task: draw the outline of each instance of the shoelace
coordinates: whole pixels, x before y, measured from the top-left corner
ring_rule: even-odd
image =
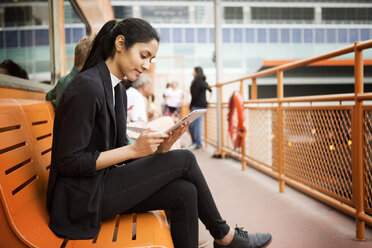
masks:
[[[248,233],[247,231],[243,231],[243,227],[239,227],[236,225],[235,229],[237,233],[239,236],[244,236],[242,237],[248,238]]]

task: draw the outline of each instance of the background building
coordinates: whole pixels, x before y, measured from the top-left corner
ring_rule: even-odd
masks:
[[[312,57],[353,44],[356,41],[372,39],[372,0],[301,0],[297,1],[259,0],[222,0],[224,22],[222,27],[223,41],[223,80],[228,80],[246,75],[250,73],[293,60]],[[167,81],[176,80],[187,90],[192,79],[192,70],[194,66],[203,66],[210,84],[215,84],[214,43],[214,0],[193,1],[111,0],[115,18],[137,17],[145,19],[155,26],[161,36],[161,40],[156,67],[156,95],[161,96]],[[20,0],[16,2],[9,0],[5,0],[0,2],[0,60],[11,59],[22,66],[29,74],[30,78],[39,81],[50,80],[50,62],[48,24],[48,0]],[[312,66],[301,71],[295,71],[284,75],[285,86],[292,85],[297,91],[286,90],[285,94],[295,94],[301,92],[301,88],[319,93],[337,93],[352,90],[353,72],[351,65],[353,57],[342,55],[340,62],[317,66]],[[67,72],[72,68],[74,47],[80,38],[87,34],[87,27],[74,9],[69,1],[64,1],[65,12],[66,66]],[[259,98],[272,96],[275,78],[268,77],[257,82],[268,90],[259,90]],[[372,79],[369,72],[372,62],[366,61],[366,90]],[[366,50],[364,58],[372,61],[372,51]]]

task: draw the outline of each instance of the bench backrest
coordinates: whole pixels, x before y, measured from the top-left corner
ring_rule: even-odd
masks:
[[[47,223],[48,218],[46,209],[45,196],[49,172],[52,138],[52,132],[54,113],[51,103],[37,100],[5,99],[0,99],[0,191],[2,203],[9,224],[16,234],[22,233],[22,240],[30,246],[37,246],[44,242],[45,247],[60,246],[63,240],[55,236],[49,229]],[[50,236],[45,240],[45,235]],[[36,230],[30,233],[30,229]]]

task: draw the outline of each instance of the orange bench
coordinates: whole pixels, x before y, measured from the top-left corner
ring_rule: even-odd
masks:
[[[174,247],[164,211],[154,211],[138,214],[116,216],[116,218],[102,223],[100,232],[93,240],[71,240],[59,238],[49,229],[48,224],[49,217],[46,208],[46,192],[50,163],[54,112],[50,103],[38,100],[0,99],[0,196],[1,200],[0,209],[0,247],[85,247]]]

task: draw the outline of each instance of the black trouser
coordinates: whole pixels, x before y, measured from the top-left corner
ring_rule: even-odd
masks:
[[[221,217],[218,211],[208,186],[200,169],[193,153],[187,150],[174,150],[164,154],[158,154],[139,159],[118,168],[110,169],[104,183],[104,193],[101,202],[101,217],[103,221],[118,214],[125,213],[142,212],[159,209],[170,210],[171,214],[171,234],[175,247],[185,247],[190,248],[198,246],[198,219],[199,217],[211,234],[216,239],[221,239],[227,234],[230,228]]]

